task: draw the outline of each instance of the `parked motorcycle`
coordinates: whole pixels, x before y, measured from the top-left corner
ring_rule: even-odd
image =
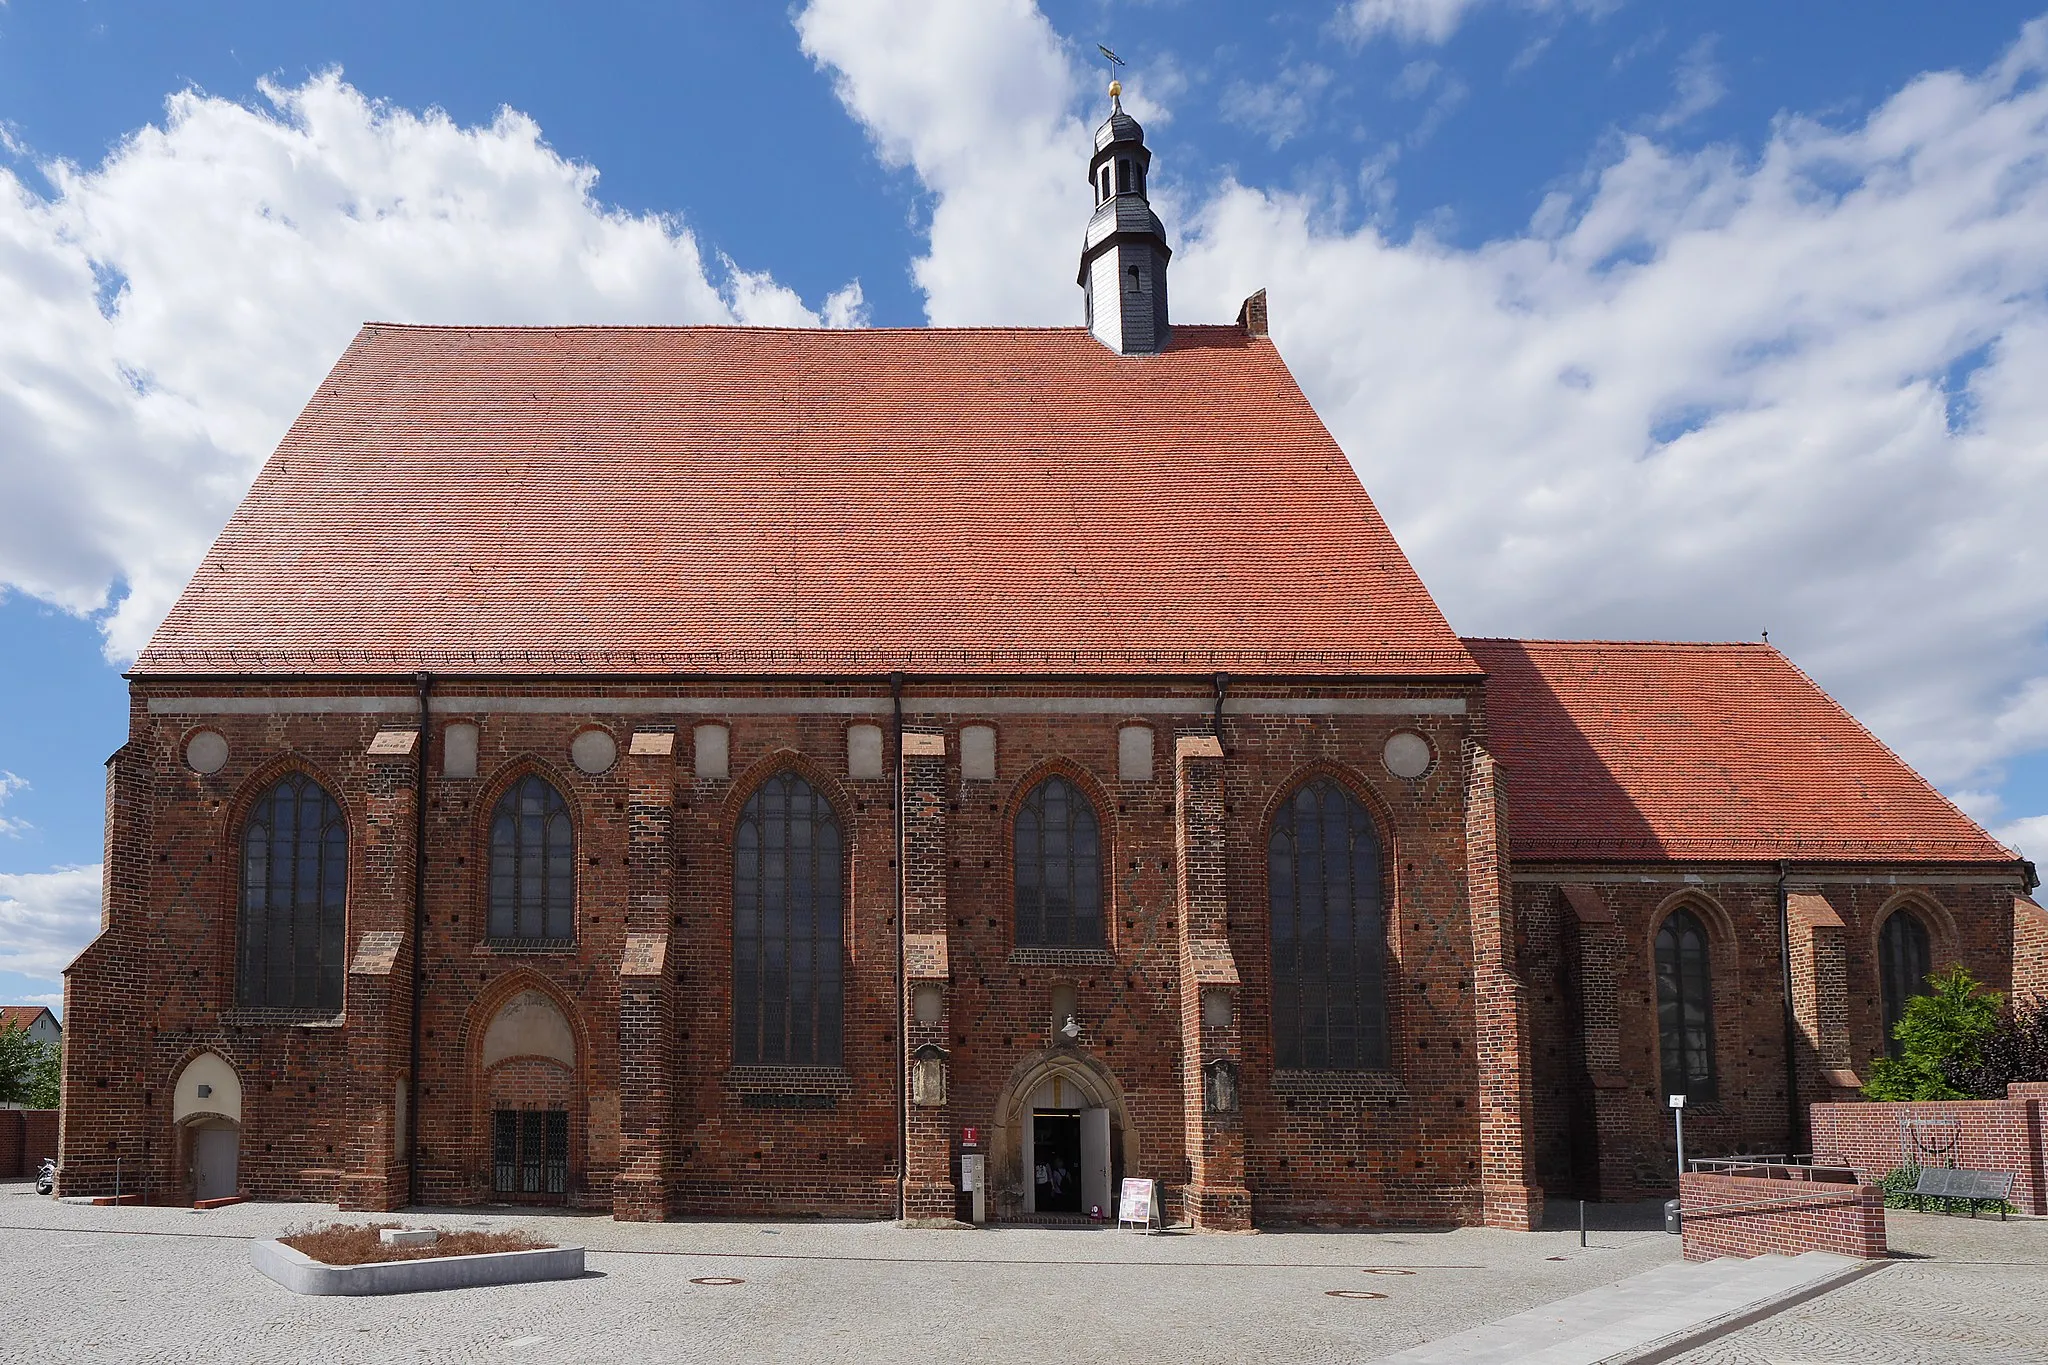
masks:
[[[42,1161],[36,1177],[35,1187],[38,1194],[48,1195],[53,1192],[56,1175],[57,1164],[54,1158],[46,1157]]]

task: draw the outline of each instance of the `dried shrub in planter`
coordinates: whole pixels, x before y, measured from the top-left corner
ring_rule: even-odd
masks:
[[[320,1227],[287,1230],[279,1241],[326,1265],[341,1266],[494,1253],[549,1249],[556,1244],[539,1241],[524,1232],[443,1231],[433,1245],[389,1246],[380,1241],[379,1230],[405,1226],[396,1222],[356,1225],[335,1223]]]

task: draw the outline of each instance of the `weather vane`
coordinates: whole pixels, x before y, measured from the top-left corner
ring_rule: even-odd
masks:
[[[1098,50],[1107,61],[1111,78],[1109,92],[1113,100],[1119,98],[1121,93],[1120,82],[1116,77],[1116,69],[1126,64],[1116,53],[1105,45],[1098,43]]]

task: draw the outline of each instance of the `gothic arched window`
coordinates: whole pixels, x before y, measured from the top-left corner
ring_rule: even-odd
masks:
[[[244,826],[237,954],[237,1001],[243,1007],[284,1008],[339,1012],[343,1003],[343,962],[346,945],[347,829],[340,807],[321,786],[304,775],[292,774],[268,789],[252,809]]]
[[[1023,801],[1014,821],[1014,891],[1015,941],[1019,946],[1098,947],[1103,944],[1101,843],[1098,817],[1087,797],[1069,780],[1053,775],[1036,786]]]
[[[575,938],[574,826],[565,800],[551,784],[536,774],[517,781],[496,803],[490,827],[490,866],[487,934],[491,939],[564,942]]]
[[[1385,999],[1382,848],[1374,823],[1363,805],[1335,781],[1319,778],[1296,791],[1276,817],[1269,840],[1269,889],[1275,1061],[1280,1069],[1374,1070],[1388,1066],[1388,1037]]]
[[[736,1064],[837,1065],[842,1051],[842,838],[831,804],[798,774],[787,770],[768,780],[746,803],[733,838],[733,1059]]]
[[[1908,1002],[1913,996],[1927,993],[1926,981],[1931,971],[1929,935],[1922,921],[1911,910],[1900,909],[1889,916],[1882,925],[1879,937],[1879,964],[1883,1029],[1887,1053],[1895,1057],[1901,1054],[1901,1044],[1893,1036],[1895,1027],[1903,1017]]]
[[[1690,910],[1678,909],[1665,919],[1654,942],[1661,1062],[1664,1090],[1667,1095],[1683,1094],[1693,1099],[1710,1100],[1716,1096],[1716,1071],[1713,1055],[1713,1010],[1708,938],[1702,924]]]

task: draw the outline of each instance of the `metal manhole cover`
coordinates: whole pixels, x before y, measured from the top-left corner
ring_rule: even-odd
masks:
[[[731,1277],[709,1276],[705,1277],[693,1277],[690,1282],[697,1285],[710,1286],[734,1286],[744,1284],[745,1280],[741,1278]]]
[[[1362,1300],[1383,1300],[1389,1296],[1384,1293],[1371,1291],[1348,1289],[1334,1289],[1326,1292],[1327,1296],[1345,1299]]]

